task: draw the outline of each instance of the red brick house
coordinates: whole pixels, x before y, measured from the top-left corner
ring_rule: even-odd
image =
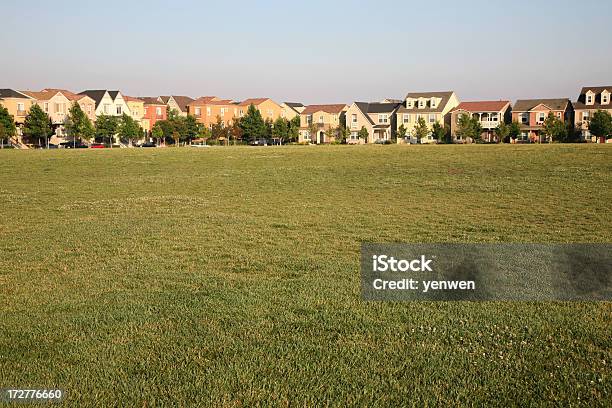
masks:
[[[545,99],[517,100],[512,110],[512,120],[519,123],[521,131],[519,138],[514,142],[525,142],[538,143],[545,142],[544,138],[541,134],[542,126],[547,116],[551,112],[561,120],[566,123],[573,124],[573,107],[571,101],[567,98],[560,98],[558,99]]]

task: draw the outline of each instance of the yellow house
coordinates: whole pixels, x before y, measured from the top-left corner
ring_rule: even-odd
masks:
[[[303,143],[311,143],[318,144],[329,143],[333,141],[333,137],[330,138],[326,131],[333,129],[337,129],[344,124],[347,105],[343,104],[331,104],[329,105],[310,105],[305,108],[300,115],[300,125],[298,142]]]
[[[140,99],[133,97],[124,95],[123,98],[126,103],[128,107],[132,118],[145,130],[150,130],[145,128],[145,123],[143,122],[144,110],[144,101]]]
[[[422,143],[435,143],[434,139],[431,133],[434,123],[450,126],[450,111],[459,105],[459,100],[453,91],[447,91],[443,92],[408,93],[403,103],[398,109],[396,113],[396,131],[403,125],[407,132],[405,140],[401,140],[398,133],[398,143],[408,142],[413,143],[417,141],[414,132],[414,128],[420,118],[424,119],[430,133],[426,138],[421,140]]]
[[[22,132],[21,128],[22,128],[25,118],[29,111],[32,105],[36,102],[34,98],[24,93],[10,89],[0,89],[0,105],[4,107],[8,110],[9,114],[13,116],[14,121],[17,128],[17,137],[21,136]]]
[[[354,144],[371,143],[379,141],[391,141],[395,136],[395,114],[401,103],[393,102],[372,103],[362,102],[354,102],[348,109],[346,113],[346,124],[350,132],[347,141],[348,144]],[[367,141],[359,137],[359,131],[364,127],[368,133]]]
[[[285,102],[280,105],[282,110],[280,116],[290,121],[295,117],[300,115],[300,113],[304,111],[306,107],[300,103]]]
[[[274,121],[282,116],[283,110],[281,106],[269,98],[251,98],[243,101],[237,104],[236,105],[234,116],[238,117],[242,117],[246,114],[248,109],[251,104],[260,111],[262,118],[266,121]]]

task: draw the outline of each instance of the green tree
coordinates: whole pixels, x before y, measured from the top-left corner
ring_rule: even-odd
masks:
[[[4,107],[0,105],[0,142],[1,148],[4,148],[4,143],[6,139],[9,139],[14,136],[16,132],[16,128],[13,116],[9,114],[8,110]]]
[[[217,116],[217,118],[216,123],[213,124],[211,130],[212,139],[215,140],[220,140],[218,139],[223,138],[227,139],[227,130],[224,125],[220,116]]]
[[[185,117],[184,116],[185,132],[185,138],[189,141],[190,145],[192,140],[198,136],[200,124],[196,120],[195,116],[189,115]]]
[[[142,130],[139,124],[130,116],[124,113],[121,118],[118,128],[118,133],[119,137],[123,139],[128,141],[129,146],[132,146],[133,141],[139,139],[142,135]]]
[[[202,124],[200,124],[198,133],[198,137],[204,139],[206,143],[212,136],[211,130],[209,128]]]
[[[267,132],[266,125],[258,109],[252,104],[249,107],[245,116],[241,118],[239,125],[241,129],[243,134],[247,139],[251,141],[263,138],[265,137]]]
[[[73,146],[76,146],[76,138],[89,140],[94,136],[95,132],[94,128],[90,120],[81,108],[79,104],[75,102],[71,107],[68,114],[65,125],[64,124],[67,134],[73,139]]]
[[[398,129],[397,134],[397,138],[401,139],[401,140],[405,139],[406,135],[407,135],[407,131],[406,127],[402,124],[401,124]]]
[[[47,114],[35,103],[31,108],[25,119],[23,132],[31,141],[37,139],[41,147],[41,140],[44,139],[47,147],[48,147],[48,138],[53,134],[51,120]]]
[[[541,134],[544,135],[549,142],[562,142],[568,139],[568,130],[564,122],[556,116],[553,112],[549,112],[548,116],[545,119],[541,129]]]
[[[299,114],[295,116],[295,117],[291,119],[289,126],[289,141],[291,142],[295,142],[298,140],[299,136],[299,129],[301,125],[300,118]]]
[[[590,133],[599,138],[604,138],[609,137],[612,133],[612,115],[607,111],[599,110],[594,113],[589,123],[589,129]]]
[[[230,140],[233,140],[235,145],[237,140],[241,140],[243,135],[242,130],[239,123],[241,119],[236,119],[232,124],[229,129],[228,133]]]
[[[414,127],[414,134],[417,139],[417,143],[419,143],[425,138],[428,136],[429,132],[426,121],[423,117],[419,117]]]
[[[336,140],[336,144],[345,144],[347,139],[350,137],[350,129],[344,124],[346,123],[340,123],[340,124],[338,128]]]
[[[363,139],[366,144],[368,143],[369,134],[367,130],[363,125],[362,127],[358,133],[358,137]]]
[[[156,140],[156,144],[159,146],[160,145],[160,141],[164,136],[164,131],[159,123],[160,122],[156,122],[151,131],[151,136]]]
[[[311,143],[318,143],[318,136],[319,128],[317,124],[313,121],[308,125],[308,131],[310,135],[310,139]]]
[[[434,138],[435,139],[439,142],[442,143],[446,141],[447,131],[447,129],[438,122],[434,122],[432,129],[432,134]]]
[[[97,117],[95,125],[95,137],[103,142],[107,140],[112,147],[114,137],[116,134],[118,129],[119,121],[117,117],[102,114]]]
[[[503,143],[507,142],[508,138],[509,138],[511,129],[511,125],[506,124],[505,122],[501,121],[498,126],[498,127],[494,129],[496,135],[498,143]]]
[[[481,141],[482,137],[482,133],[483,129],[478,118],[472,116],[472,115],[463,113],[459,116],[456,133],[456,135],[463,139],[464,141],[471,140],[476,142]]]
[[[512,139],[517,139],[521,133],[521,128],[519,123],[514,121],[509,125],[509,137]]]
[[[272,137],[279,139],[281,144],[289,140],[289,128],[290,126],[289,121],[284,118],[280,117],[274,122],[272,133]]]

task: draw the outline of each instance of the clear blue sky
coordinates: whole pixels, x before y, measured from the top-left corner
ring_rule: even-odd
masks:
[[[545,97],[575,97],[582,85],[612,85],[612,0],[590,1],[437,1],[305,1],[157,1],[135,2],[107,0],[90,4],[84,1],[30,1],[2,1],[0,88],[35,89],[61,87],[76,91],[94,88],[118,89],[129,95],[185,94],[190,96],[215,95],[239,100],[249,97],[267,96],[279,101],[300,101],[306,103],[327,103],[376,100],[386,97],[403,98],[408,91],[456,90],[461,100]]]

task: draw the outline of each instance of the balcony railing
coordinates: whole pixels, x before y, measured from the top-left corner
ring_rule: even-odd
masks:
[[[16,116],[26,116],[26,111],[24,110],[19,110],[16,112]]]
[[[483,128],[494,128],[498,127],[499,123],[499,121],[483,120],[479,122]]]

